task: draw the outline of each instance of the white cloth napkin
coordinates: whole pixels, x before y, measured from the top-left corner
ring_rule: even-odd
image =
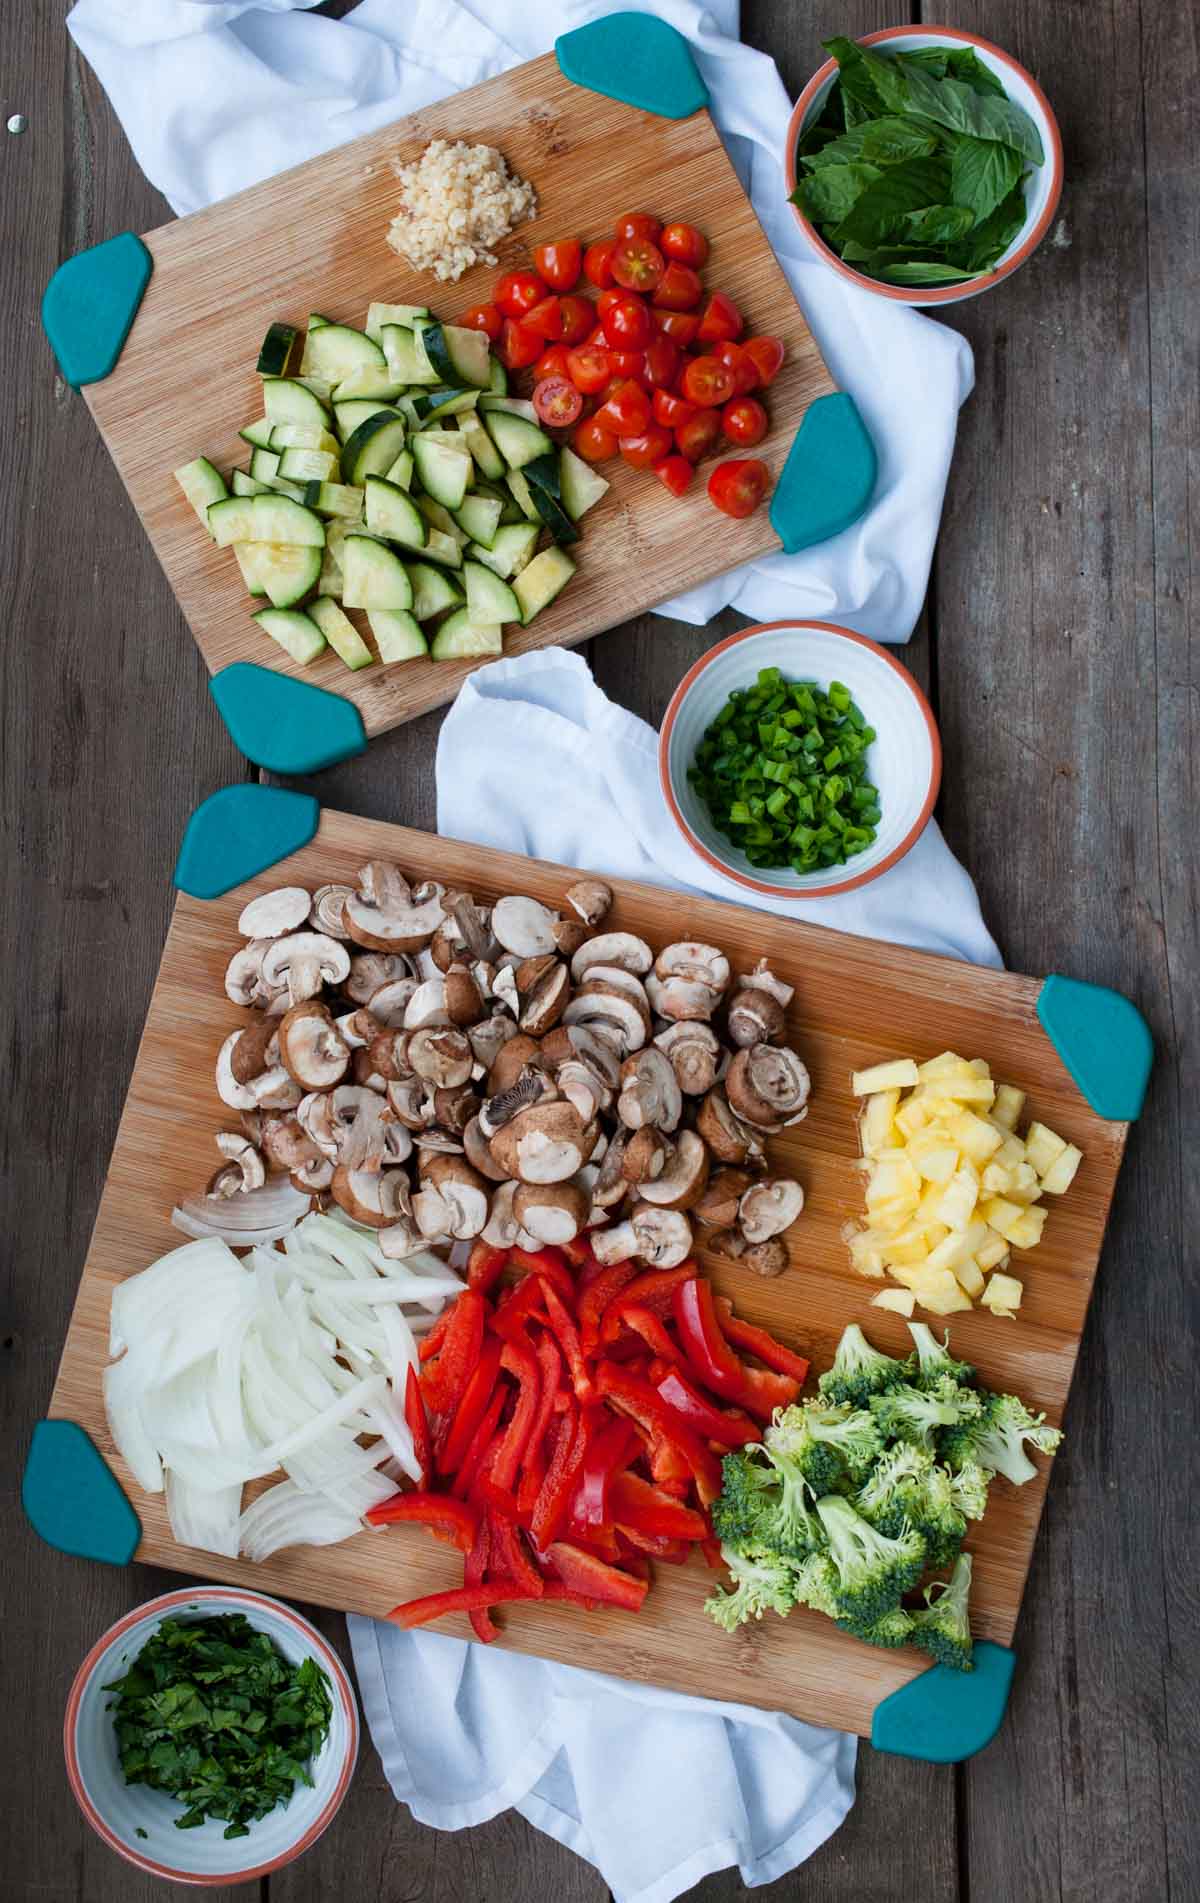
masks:
[[[609,0],[365,0],[341,23],[295,11],[309,0],[154,0],[78,0],[67,25],[110,96],[143,170],[179,212],[192,211],[547,50],[557,35],[623,3]],[[716,123],[837,382],[853,395],[879,454],[875,499],[862,519],[840,535],[799,555],[763,557],[664,604],[661,611],[699,625],[730,604],[752,618],[829,617],[884,641],[907,641],[923,600],[960,405],[973,386],[972,354],[960,336],[909,309],[849,286],[813,258],[786,201],[781,155],[790,105],[772,60],[738,42],[738,0],[656,0],[653,8],[687,35],[709,90]],[[597,232],[610,210],[598,207]]]

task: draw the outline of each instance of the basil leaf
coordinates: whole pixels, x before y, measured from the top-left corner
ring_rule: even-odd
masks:
[[[891,236],[900,226],[905,214],[933,205],[944,205],[949,196],[949,167],[942,158],[924,157],[889,166],[862,191],[834,233],[835,240],[840,242],[851,238],[867,244]]]
[[[946,250],[949,264],[975,274],[988,270],[998,260],[1014,241],[1024,225],[1027,208],[1022,185],[1018,184],[994,211],[964,239]]]
[[[1024,173],[1025,163],[1020,153],[1011,146],[964,135],[955,140],[951,153],[951,197],[955,205],[969,208],[976,222],[982,222],[1007,197]]]
[[[976,274],[972,271],[959,269],[948,265],[939,259],[902,261],[881,264],[875,275],[887,282],[913,287],[934,286],[967,280]]]
[[[956,205],[935,205],[907,214],[902,221],[901,234],[911,238],[918,244],[937,245],[947,244],[965,236],[975,221],[969,209]]]
[[[861,109],[859,116],[880,116],[885,110],[867,66],[863,48],[854,41],[841,35],[822,43],[824,48],[838,63],[841,92],[846,103],[846,124],[858,123],[858,118],[851,122],[849,101]]]
[[[1038,164],[1044,163],[1044,151],[1036,124],[1024,110],[1005,97],[978,96],[970,86],[954,79],[934,80],[918,67],[909,69],[905,76],[908,93],[908,112],[919,114],[951,129],[984,140],[993,140],[1013,146],[1026,158]]]
[[[828,164],[842,164],[858,160],[881,166],[933,153],[937,146],[936,136],[899,117],[889,116],[870,120],[845,132],[819,150],[803,155],[806,164],[813,170]]]
[[[974,48],[968,46],[948,53],[946,62],[950,76],[968,85],[980,96],[1006,97],[1003,86],[997,76],[978,56]]]
[[[860,50],[864,67],[886,111],[893,114],[902,114],[907,111],[909,98],[906,72],[894,58],[877,53],[863,46]]]
[[[825,166],[812,173],[799,184],[792,198],[815,224],[822,225],[839,225],[850,212],[858,200],[883,175],[877,167],[855,163]]]
[[[948,49],[937,46],[900,51],[895,57],[904,67],[917,66],[936,79],[945,78],[948,68]]]

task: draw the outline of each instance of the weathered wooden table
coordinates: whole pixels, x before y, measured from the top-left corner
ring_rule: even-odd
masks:
[[[858,1805],[832,1842],[766,1896],[878,1903],[1162,1903],[1200,1897],[1195,1778],[1200,1684],[1194,1532],[1199,1464],[1195,1447],[1200,1009],[1196,863],[1198,687],[1190,641],[1200,489],[1196,314],[1200,289],[1200,55],[1189,1],[958,0],[951,18],[1000,42],[1037,74],[1058,111],[1067,150],[1067,185],[1054,233],[1029,266],[993,294],[949,313],[976,350],[977,390],[964,411],[926,620],[904,657],[930,692],[947,747],[941,819],[1010,961],[1031,973],[1057,969],[1120,988],[1140,1004],[1159,1044],[1150,1100],[1132,1139],[1021,1625],[1017,1685],[1000,1739],[957,1771],[861,1752]],[[62,1765],[60,1715],[76,1662],[103,1627],[172,1580],[68,1560],[39,1544],[22,1519],[16,1484],[31,1424],[46,1404],[171,905],[169,877],[184,815],[215,787],[248,774],[209,700],[204,669],[80,399],[58,380],[37,319],[40,290],[62,258],[117,230],[151,228],[167,215],[63,29],[64,0],[13,0],[0,11],[0,119],[26,114],[24,136],[0,135],[0,304],[8,401],[0,462],[5,1043],[3,1397],[5,1441],[0,1891],[14,1902],[144,1903],[167,1893],[104,1850],[75,1812]],[[433,1834],[395,1804],[367,1746],[348,1802],[320,1846],[269,1882],[272,1903],[462,1898],[604,1903],[594,1871],[511,1815],[459,1836]],[[367,756],[320,778],[326,803],[432,828],[436,714],[374,743]],[[744,1],[743,35],[773,54],[794,93],[816,64],[822,35],[861,32],[944,9],[867,0]],[[586,652],[604,689],[655,722],[680,674],[709,636],[650,617],[610,633]],[[709,1903],[743,1894],[735,1872],[695,1891]],[[342,1620],[319,1613],[321,1626],[343,1645]]]

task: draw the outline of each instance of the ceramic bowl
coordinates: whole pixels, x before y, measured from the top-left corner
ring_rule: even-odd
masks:
[[[318,1631],[288,1606],[259,1594],[214,1585],[168,1593],[127,1614],[97,1641],[79,1668],[70,1692],[64,1722],[64,1745],[69,1782],[86,1819],[109,1847],[147,1873],[196,1886],[223,1886],[257,1880],[295,1859],[323,1833],[343,1801],[357,1760],[360,1723],[354,1693],[340,1660]],[[327,1740],[312,1768],[313,1787],[297,1787],[290,1801],[251,1826],[248,1835],[225,1841],[223,1823],[211,1820],[183,1832],[174,1826],[181,1806],[162,1792],[123,1782],[106,1684],[121,1676],[165,1618],[194,1619],[232,1612],[243,1612],[254,1627],[269,1634],[288,1660],[315,1659],[329,1677],[333,1712]]]
[[[948,304],[972,298],[1002,282],[1028,260],[1048,232],[1059,201],[1063,178],[1063,152],[1060,132],[1049,102],[1034,78],[1005,51],[972,33],[949,27],[914,28],[897,27],[862,36],[861,43],[892,53],[936,46],[973,47],[979,59],[993,70],[1009,98],[1028,112],[1038,126],[1045,154],[1043,166],[1033,168],[1025,183],[1026,215],[1024,226],[994,267],[976,278],[938,288],[892,286],[861,274],[830,249],[798,206],[791,207],[801,227],[817,254],[845,279],[894,302],[925,307]],[[819,115],[837,74],[836,60],[830,59],[812,76],[796,104],[787,130],[786,173],[789,196],[797,184],[796,147],[803,131]]]
[[[931,710],[913,678],[890,652],[863,636],[828,622],[782,622],[756,625],[730,637],[703,655],[682,679],[666,712],[659,743],[660,781],[668,809],[687,842],[702,859],[750,891],[770,896],[821,898],[862,887],[897,863],[917,841],[933,811],[941,778],[941,744]],[[800,874],[785,868],[756,869],[717,829],[686,775],[703,735],[733,691],[753,684],[760,670],[777,666],[788,681],[814,681],[825,689],[835,680],[844,684],[877,736],[868,753],[868,775],[880,792],[881,818],[873,844],[841,866]]]

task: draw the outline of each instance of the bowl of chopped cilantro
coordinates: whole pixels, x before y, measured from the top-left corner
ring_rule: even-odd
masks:
[[[884,297],[915,305],[938,305],[972,297],[1004,280],[1031,256],[1049,229],[1059,200],[1063,174],[1062,140],[1050,104],[1032,76],[1004,51],[973,34],[950,28],[897,28],[853,39],[839,37],[823,42],[830,58],[809,81],[795,107],[787,134],[787,186],[798,220],[814,248],[838,273]]]
[[[892,654],[867,638],[829,622],[762,623],[729,637],[700,658],[683,678],[666,712],[659,743],[660,782],[668,810],[693,853],[737,885],[767,896],[812,899],[848,892],[878,878],[912,849],[931,816],[940,783],[942,749],[932,713],[916,681]]]
[[[128,1614],[100,1638],[80,1667],[70,1692],[64,1724],[64,1744],[69,1781],[86,1819],[109,1846],[145,1872],[196,1885],[226,1885],[258,1879],[294,1859],[320,1836],[340,1807],[356,1763],[360,1728],[355,1698],[341,1661],[315,1628],[290,1608],[268,1597],[235,1589],[209,1586],[166,1594]]]

